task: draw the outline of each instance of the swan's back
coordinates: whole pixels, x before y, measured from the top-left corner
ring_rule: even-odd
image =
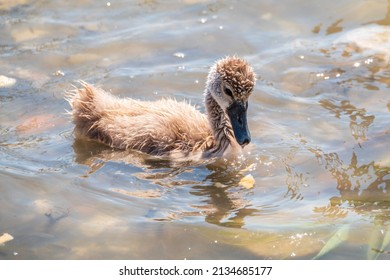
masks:
[[[213,144],[212,132],[207,117],[198,111],[190,104],[170,99],[165,99],[153,102],[141,101],[130,99],[120,99],[98,88],[82,82],[82,88],[74,90],[67,98],[72,108],[72,117],[75,124],[75,133],[79,136],[83,136],[100,141],[115,148],[124,149],[135,149],[153,155],[167,155],[177,153],[187,154],[204,151]]]

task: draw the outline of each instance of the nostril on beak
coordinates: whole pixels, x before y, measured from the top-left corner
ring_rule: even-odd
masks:
[[[250,142],[250,138],[249,140],[248,138],[244,140],[242,144],[242,146],[245,146],[249,144]]]

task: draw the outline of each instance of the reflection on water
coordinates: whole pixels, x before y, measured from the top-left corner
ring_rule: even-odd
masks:
[[[201,203],[189,206],[194,210],[190,211],[170,212],[167,217],[157,217],[154,219],[160,221],[178,219],[188,216],[203,216],[208,223],[224,226],[241,228],[244,224],[244,217],[253,215],[260,210],[248,207],[249,202],[245,200],[240,192],[239,183],[245,173],[252,169],[253,164],[241,158],[232,162],[219,159],[204,160],[200,162],[186,161],[172,161],[155,157],[132,151],[119,151],[110,149],[103,145],[92,141],[80,140],[76,140],[73,145],[75,152],[77,162],[86,165],[90,168],[83,177],[88,177],[102,168],[109,161],[115,161],[124,163],[139,167],[143,171],[134,173],[133,176],[141,180],[147,180],[165,189],[177,188],[181,186],[189,186],[189,195],[197,196],[201,198]],[[152,190],[148,189],[144,190],[133,191],[115,188],[110,190],[124,195],[143,198],[155,198],[163,196],[159,188]],[[200,175],[205,172],[208,176],[199,176],[199,182],[193,178],[190,180],[186,179],[180,180],[187,173],[196,173]],[[148,217],[153,219],[153,211],[149,211]]]
[[[367,131],[370,125],[374,122],[375,116],[373,115],[366,115],[366,112],[364,108],[359,109],[354,106],[347,100],[342,100],[339,105],[335,104],[330,100],[321,100],[319,103],[326,109],[334,113],[335,117],[339,118],[343,115],[347,115],[350,119],[350,126],[351,134],[356,140],[365,141],[367,140]]]
[[[370,22],[368,23],[374,23],[380,25],[390,25],[390,0],[387,0],[388,3],[387,10],[385,17],[383,19],[377,20]]]
[[[331,200],[333,206],[337,200],[337,205],[347,201],[354,207],[358,207],[362,204],[375,202],[375,205],[387,204],[390,198],[389,195],[389,178],[390,168],[374,162],[358,165],[358,159],[354,151],[352,154],[351,159],[349,164],[345,164],[340,158],[337,153],[332,153],[326,154],[318,150],[313,150],[312,151],[319,160],[320,162],[324,162],[324,168],[329,171],[332,176],[336,181],[337,185],[337,189],[340,193],[340,198],[332,197]]]
[[[344,29],[340,26],[339,26],[343,21],[343,19],[340,19],[330,25],[326,30],[326,35],[328,35],[340,32]]]
[[[291,0],[251,2],[167,1],[111,1],[108,7],[105,2],[83,0],[76,3],[24,1],[3,1],[0,5],[0,178],[0,232],[10,233],[15,238],[0,246],[0,259],[160,259],[220,259],[224,258],[259,259],[308,259],[315,258],[338,259],[390,259],[390,158],[388,146],[390,139],[389,61],[390,33],[389,25],[390,1],[323,1],[316,3]],[[98,84],[118,96],[152,100],[167,97],[190,100],[203,112],[203,88],[208,68],[215,60],[229,54],[244,56],[254,67],[260,79],[250,100],[248,119],[253,141],[246,149],[244,156],[234,160],[214,159],[196,162],[185,160],[178,162],[130,151],[115,150],[95,142],[73,137],[64,94],[79,79]]]

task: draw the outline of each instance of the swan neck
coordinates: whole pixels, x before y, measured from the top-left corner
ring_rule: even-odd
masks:
[[[210,151],[210,153],[216,156],[218,155],[222,155],[231,143],[231,139],[234,139],[233,133],[229,119],[223,110],[216,101],[211,95],[210,93],[207,93],[205,99],[205,104],[210,126],[212,130],[215,141],[215,145]]]

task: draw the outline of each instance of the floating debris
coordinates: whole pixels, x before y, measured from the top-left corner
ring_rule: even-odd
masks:
[[[240,180],[239,185],[247,189],[250,189],[254,187],[255,181],[254,177],[250,174],[248,175],[247,175]]]
[[[9,241],[13,240],[14,238],[13,236],[7,233],[4,233],[4,234],[0,236],[0,245],[2,245]]]
[[[16,83],[16,79],[11,78],[1,75],[0,76],[0,88],[9,87],[11,87],[15,85]]]

